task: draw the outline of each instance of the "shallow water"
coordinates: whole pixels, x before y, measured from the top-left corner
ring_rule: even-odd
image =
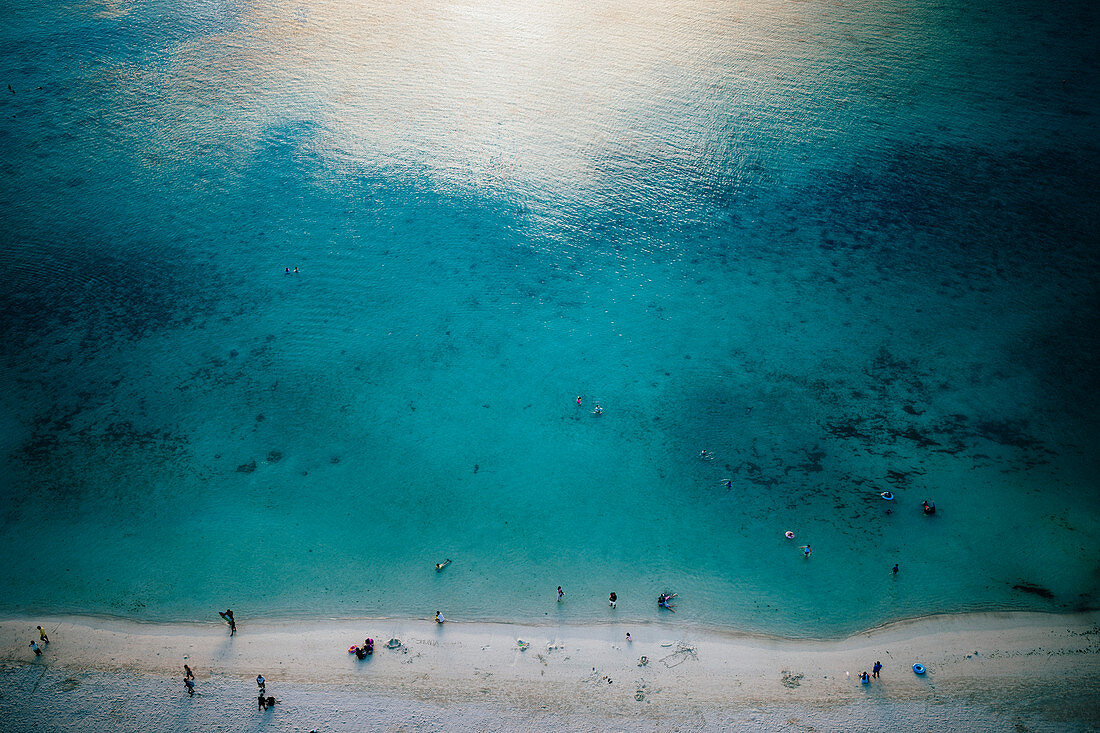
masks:
[[[608,618],[607,592],[617,591],[619,618],[654,619],[659,591],[678,591],[677,619],[799,636],[834,635],[917,614],[982,609],[1071,610],[1098,605],[1098,463],[1097,90],[1093,5],[1012,4],[993,13],[961,3],[715,3],[529,6],[137,2],[48,5],[15,13],[0,33],[3,97],[0,249],[8,276],[0,300],[2,346],[0,611],[80,611],[159,619],[203,618],[228,605],[246,616],[375,615],[558,621]]]

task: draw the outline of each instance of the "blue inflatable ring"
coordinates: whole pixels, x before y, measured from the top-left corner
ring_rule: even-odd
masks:
[[[894,499],[894,497],[892,493],[888,491],[885,491],[880,494],[881,498],[885,500],[890,501]]]
[[[918,675],[923,675],[926,671],[925,666],[919,663],[913,664],[913,671]]]

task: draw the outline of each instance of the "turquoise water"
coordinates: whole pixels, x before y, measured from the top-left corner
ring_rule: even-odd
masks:
[[[1094,609],[1100,597],[1098,470],[1098,89],[1093,4],[1011,3],[996,10],[951,3],[802,3],[522,4],[53,3],[13,10],[0,32],[0,127],[0,247],[6,275],[0,301],[4,401],[0,405],[0,612],[91,612],[155,619],[203,619],[230,605],[240,617],[397,616],[574,621],[656,619],[658,592],[678,591],[677,621],[803,636],[834,636],[905,616],[976,609]]]

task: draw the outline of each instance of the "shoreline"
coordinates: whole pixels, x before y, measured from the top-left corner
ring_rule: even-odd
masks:
[[[160,624],[109,617],[24,617],[0,619],[0,679],[7,688],[32,673],[58,680],[94,679],[106,689],[126,690],[152,684],[171,705],[190,704],[181,682],[184,662],[196,670],[198,699],[218,690],[219,703],[234,711],[255,708],[255,675],[264,674],[270,691],[288,704],[278,714],[289,719],[321,699],[329,708],[365,698],[403,709],[439,710],[443,727],[483,728],[474,721],[516,709],[541,712],[547,719],[523,724],[551,730],[562,715],[597,729],[609,721],[685,721],[716,715],[732,726],[748,706],[764,715],[802,711],[801,719],[828,719],[854,707],[877,720],[888,707],[895,717],[934,705],[958,715],[1015,715],[1033,729],[1045,721],[1064,730],[1100,726],[1100,611],[1071,614],[992,612],[927,616],[889,624],[836,640],[794,639],[684,627],[669,623],[553,625],[448,622],[440,627],[429,619],[355,619],[271,622],[239,618],[235,637],[221,622]],[[52,638],[43,656],[36,659],[28,647],[40,623]],[[345,650],[370,635],[375,640],[375,654],[361,662]],[[862,686],[856,677],[880,659],[884,666],[882,678]],[[66,718],[66,707],[53,700],[37,713]],[[911,671],[917,661],[928,669],[922,677]],[[398,650],[385,647],[391,637],[403,642]],[[521,651],[518,638],[530,645]]]
[[[515,627],[536,629],[551,628],[568,628],[575,629],[626,626],[661,628],[668,627],[696,634],[733,638],[748,638],[796,643],[821,643],[840,642],[864,635],[915,624],[932,623],[938,619],[1007,619],[1011,618],[1074,619],[1094,617],[1100,625],[1100,607],[1069,611],[1020,609],[972,610],[935,612],[894,619],[851,632],[820,636],[787,635],[706,623],[700,623],[670,615],[659,618],[626,618],[613,616],[597,619],[556,621],[543,617],[527,619],[456,619],[448,616],[448,627],[464,626]],[[53,619],[91,628],[153,627],[190,629],[221,628],[226,622],[212,619],[220,614],[213,610],[203,620],[145,618],[97,612],[61,611],[37,614],[22,612],[0,612],[0,624],[38,619]],[[304,615],[247,617],[252,628],[264,628],[324,624],[338,625],[351,623],[383,625],[394,624],[415,624],[432,622],[432,617],[380,616],[314,616]]]

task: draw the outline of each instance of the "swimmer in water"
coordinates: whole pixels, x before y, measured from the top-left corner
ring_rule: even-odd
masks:
[[[598,416],[602,414],[603,410],[601,406],[600,406],[598,402],[595,406],[594,411],[593,409],[592,414]]]
[[[799,548],[803,550],[804,556],[808,558],[811,554],[811,549],[809,544],[806,545]]]
[[[579,407],[582,403],[582,399],[581,396],[577,396],[576,399],[576,403]]]
[[[448,557],[444,562],[435,564],[435,568],[436,572],[439,572],[452,562]]]

